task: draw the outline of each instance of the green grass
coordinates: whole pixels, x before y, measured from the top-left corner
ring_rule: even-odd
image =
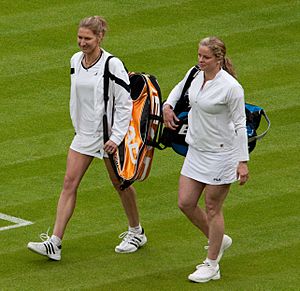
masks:
[[[0,290],[203,290],[300,290],[299,269],[300,246],[299,167],[299,132],[300,18],[300,2],[295,0],[185,1],[181,0],[115,1],[8,1],[0,0],[1,43],[0,50],[1,131],[0,138],[0,212],[32,221],[33,225],[0,232]],[[172,88],[197,60],[197,42],[206,35],[217,35],[224,40],[244,88],[247,102],[259,105],[266,109],[272,123],[271,130],[251,155],[250,169],[251,179],[244,187],[233,185],[224,207],[227,232],[233,237],[234,243],[221,262],[222,280],[202,285],[189,283],[186,277],[205,256],[205,239],[187,220],[177,208],[177,182],[183,159],[170,150],[156,151],[150,177],[144,183],[136,183],[141,220],[150,242],[138,252],[130,255],[114,254],[114,246],[119,242],[118,235],[126,229],[126,220],[117,195],[110,184],[102,162],[95,160],[83,180],[79,190],[77,207],[65,235],[62,262],[51,262],[27,251],[26,244],[53,225],[56,205],[64,175],[66,154],[73,135],[69,114],[69,57],[78,50],[76,43],[77,24],[82,17],[100,14],[108,20],[110,28],[102,47],[122,58],[129,70],[150,72],[158,78],[165,99]],[[0,228],[12,223],[0,220]]]

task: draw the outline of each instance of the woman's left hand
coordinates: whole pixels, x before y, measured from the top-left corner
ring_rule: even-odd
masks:
[[[239,162],[237,169],[237,176],[239,180],[239,184],[242,185],[244,185],[247,181],[249,177],[249,173],[248,169],[247,162]]]
[[[109,153],[107,154],[112,154],[116,152],[114,151],[116,151],[118,147],[113,141],[109,140],[105,143],[105,144],[103,148],[105,152]]]

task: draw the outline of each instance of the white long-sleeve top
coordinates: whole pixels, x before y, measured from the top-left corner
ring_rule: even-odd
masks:
[[[111,140],[119,146],[128,130],[128,127],[131,119],[132,105],[132,100],[130,96],[130,93],[121,86],[110,80],[109,83],[109,100],[107,109],[109,130]],[[104,112],[103,79],[105,62],[111,54],[102,49],[102,54],[99,63],[99,70],[95,78],[97,78],[96,85],[94,88],[94,95],[93,106],[89,106],[91,111],[83,113],[92,118],[90,133],[95,136],[101,136],[103,139],[103,116]],[[82,110],[80,110],[76,87],[78,80],[78,74],[84,54],[81,51],[73,55],[71,59],[71,81],[70,104],[70,116],[76,133],[80,133],[80,128],[79,123],[81,119]],[[129,78],[122,62],[118,58],[114,57],[109,62],[109,71],[114,75],[129,85]],[[113,118],[113,125],[111,128],[112,120]]]
[[[244,92],[242,87],[237,80],[224,70],[222,68],[217,74],[213,80],[206,81],[205,85],[201,88],[204,81],[204,72],[200,71],[191,84],[189,91],[189,100],[191,107],[188,117],[188,129],[186,137],[186,142],[198,150],[212,152],[218,152],[227,151],[238,148],[238,161],[248,161],[249,159],[246,126],[246,121],[244,97]],[[178,83],[171,92],[168,97],[166,103],[170,105],[174,108],[180,97],[183,87],[191,69],[190,69],[185,76],[183,80]]]

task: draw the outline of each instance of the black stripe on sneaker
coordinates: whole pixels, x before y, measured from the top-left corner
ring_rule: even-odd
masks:
[[[49,254],[55,254],[55,251],[53,243],[49,242],[45,242],[44,245],[46,249],[46,253]]]
[[[135,241],[130,241],[129,243],[133,245],[137,248],[139,247],[139,244],[134,242]]]
[[[51,246],[52,254],[55,254],[55,252],[53,244],[50,242],[49,245]]]
[[[134,236],[134,238],[140,242],[143,241],[138,237]]]
[[[46,243],[44,243],[44,245],[46,249],[46,253],[49,254],[49,250],[50,251],[48,247],[48,244]]]

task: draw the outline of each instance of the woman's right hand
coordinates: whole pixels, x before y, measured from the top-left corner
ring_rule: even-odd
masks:
[[[118,147],[117,144],[110,140],[108,140],[104,145],[103,149],[105,149],[103,150],[109,154],[111,154],[115,153],[116,149],[117,150]]]
[[[178,126],[177,124],[176,124],[179,120],[175,114],[172,108],[169,104],[165,104],[163,107],[163,114],[164,126],[175,131]]]

